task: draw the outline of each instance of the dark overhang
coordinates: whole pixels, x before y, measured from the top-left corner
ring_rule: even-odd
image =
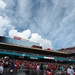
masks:
[[[14,51],[24,52],[31,53],[40,54],[47,55],[56,56],[60,57],[58,56],[63,57],[67,57],[67,54],[60,52],[50,51],[39,49],[31,48],[23,46],[19,46],[11,44],[4,43],[0,43],[0,49],[2,49]]]

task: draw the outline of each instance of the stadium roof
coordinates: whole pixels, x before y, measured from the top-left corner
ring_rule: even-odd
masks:
[[[67,50],[65,51],[70,50],[75,50],[75,47],[71,47],[67,48],[64,48],[56,50],[58,51],[62,51]]]
[[[58,52],[50,50],[51,51],[41,49],[33,48],[22,46],[15,45],[11,44],[4,43],[0,43],[0,49],[2,49],[14,51],[25,52],[38,54],[48,55],[55,56],[66,57],[68,55],[62,52]]]

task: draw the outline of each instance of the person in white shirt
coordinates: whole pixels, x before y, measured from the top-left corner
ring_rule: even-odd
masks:
[[[38,63],[37,68],[37,75],[40,75],[40,65]]]
[[[71,67],[67,69],[67,73],[70,75],[74,75],[74,73],[73,66],[69,66]]]
[[[4,69],[2,65],[2,61],[0,61],[0,75],[4,75],[3,74]]]
[[[40,70],[40,67],[38,63],[37,68],[37,70]]]

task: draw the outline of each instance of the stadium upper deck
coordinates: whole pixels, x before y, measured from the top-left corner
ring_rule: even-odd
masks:
[[[15,55],[24,55],[25,54],[26,56],[29,56],[29,57],[36,57],[36,55],[39,55],[37,56],[38,58],[41,58],[43,60],[42,58],[45,58],[45,59],[51,59],[51,58],[55,58],[56,61],[58,60],[58,61],[60,60],[61,61],[61,60],[66,60],[64,58],[69,57],[71,55],[64,52],[61,52],[61,51],[53,51],[53,50],[48,51],[48,50],[43,50],[44,49],[34,48],[32,46],[35,45],[39,47],[39,44],[38,43],[30,42],[29,41],[23,41],[23,40],[15,40],[16,39],[6,38],[6,37],[2,37],[2,36],[0,36],[0,48],[1,50],[5,50],[5,51],[11,51],[12,53],[6,52],[7,54],[9,54],[9,55],[14,55],[14,53],[13,52],[18,52],[18,54],[15,53]],[[61,59],[61,58],[57,58],[57,57],[65,57]],[[5,52],[0,52],[0,53],[4,53],[5,54]],[[28,55],[28,54],[33,54],[33,55]],[[47,56],[52,56],[52,57],[47,57]],[[29,53],[26,55],[26,53]],[[34,54],[35,54],[35,55]],[[34,56],[33,55],[34,55]],[[41,56],[40,55],[41,55]],[[43,56],[42,56],[43,55]],[[40,57],[39,56],[40,56]]]
[[[58,52],[60,51],[57,52],[52,50],[48,51],[50,50],[44,50],[41,48],[35,48],[31,46],[35,45],[39,47],[39,44],[37,43],[31,42],[24,40],[19,40],[21,39],[18,40],[14,39],[1,36],[0,37],[0,48],[2,49],[15,51],[26,52],[28,52],[29,54],[29,52],[37,54],[42,54],[47,55],[60,56],[65,57],[66,54],[63,52]]]
[[[64,48],[57,50],[57,51],[66,53],[70,59],[74,59],[75,61],[75,47],[70,47],[68,48]]]
[[[68,48],[63,48],[56,51],[63,52],[68,54],[72,54],[75,53],[75,47],[72,47]]]

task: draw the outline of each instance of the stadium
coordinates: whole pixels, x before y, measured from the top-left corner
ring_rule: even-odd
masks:
[[[69,65],[75,65],[75,57],[74,59],[75,55],[75,47],[65,48],[54,51],[55,50],[45,49],[47,50],[42,49],[42,45],[41,47],[38,43],[31,42],[27,40],[21,39],[20,37],[14,36],[14,39],[6,37],[0,36],[0,58],[3,62],[3,59],[6,63],[8,60],[9,64],[11,60],[11,62],[14,61],[15,61],[15,65],[18,61],[19,64],[17,65],[18,67],[15,66],[15,69],[13,68],[9,68],[9,72],[6,74],[6,73],[5,71],[4,75],[9,75],[10,74],[14,75],[15,71],[17,71],[18,69],[19,73],[21,73],[20,75],[23,73],[25,74],[23,75],[44,75],[44,72],[42,71],[41,70],[40,74],[36,73],[37,65],[43,64],[43,66],[46,65],[51,69],[53,74],[51,75],[56,75],[54,74],[55,72],[55,71],[59,65],[60,66],[62,64],[66,66],[67,67]],[[25,64],[25,68],[20,69],[20,68],[19,66],[24,62]],[[13,72],[10,71],[12,69],[13,69]],[[65,74],[63,73],[63,75],[67,75]],[[9,67],[4,66],[7,68]],[[41,69],[44,70],[46,69]],[[32,71],[34,70],[35,72]],[[30,66],[31,64],[31,68]]]

